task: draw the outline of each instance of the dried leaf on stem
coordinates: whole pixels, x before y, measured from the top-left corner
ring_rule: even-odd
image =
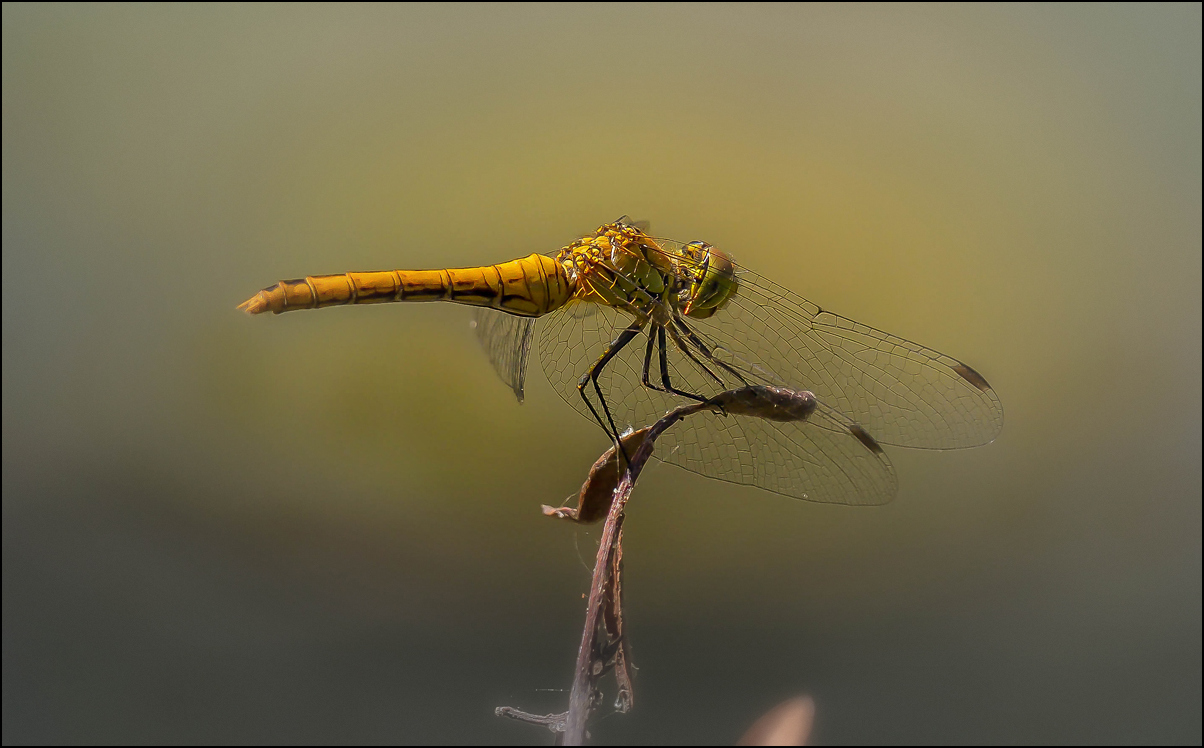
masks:
[[[632,457],[624,470],[613,446],[596,461],[578,496],[577,508],[543,506],[544,514],[581,523],[593,522],[606,515],[593,573],[585,623],[577,659],[568,712],[554,715],[532,715],[507,706],[496,709],[498,715],[538,724],[559,733],[558,742],[563,745],[582,745],[587,736],[586,721],[603,699],[598,683],[603,675],[614,670],[617,684],[616,711],[624,712],[632,708],[633,698],[622,620],[621,603],[622,530],[624,510],[635,483],[652,454],[656,439],[680,420],[703,411],[781,421],[805,421],[817,407],[814,394],[774,387],[748,386],[724,392],[706,401],[682,406],[666,414],[653,425],[622,436],[624,451]]]

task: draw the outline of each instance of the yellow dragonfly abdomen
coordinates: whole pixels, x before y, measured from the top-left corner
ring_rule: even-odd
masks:
[[[522,317],[538,317],[560,308],[573,296],[574,286],[562,265],[554,259],[545,255],[533,254],[527,257],[489,266],[431,270],[398,270],[336,274],[281,281],[260,291],[237,308],[250,314],[273,313],[341,305],[398,302],[445,301],[495,309]]]

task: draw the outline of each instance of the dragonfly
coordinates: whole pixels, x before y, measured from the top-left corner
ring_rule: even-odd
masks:
[[[722,402],[721,393],[748,387],[770,387],[811,396],[805,418],[775,418],[708,407],[663,435],[656,446],[659,459],[711,478],[753,486],[790,497],[825,503],[872,505],[889,502],[899,489],[895,471],[882,445],[941,451],[990,444],[1002,430],[1003,412],[999,398],[982,374],[957,359],[834,313],[737,264],[729,254],[704,241],[682,242],[652,235],[648,224],[623,217],[554,251],[483,267],[342,273],[282,281],[263,289],[238,307],[251,314],[369,303],[443,301],[473,306],[475,331],[496,372],[522,403],[531,350],[536,347],[547,379],[566,401],[603,428],[621,451],[621,436],[686,403]]]

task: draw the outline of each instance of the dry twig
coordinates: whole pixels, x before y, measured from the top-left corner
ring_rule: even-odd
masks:
[[[557,733],[559,745],[582,745],[587,736],[586,722],[603,697],[596,684],[604,674],[614,669],[618,690],[615,707],[620,712],[628,711],[634,702],[627,666],[626,644],[622,631],[621,596],[622,527],[625,506],[640,474],[653,452],[656,439],[680,420],[703,410],[782,421],[803,421],[817,408],[813,394],[766,386],[749,386],[724,392],[709,400],[676,408],[652,425],[622,437],[624,451],[632,456],[625,470],[613,447],[595,463],[579,495],[577,508],[543,506],[544,514],[583,523],[596,521],[605,512],[606,516],[595,564],[568,712],[551,715],[534,715],[509,707],[498,707],[495,714],[543,726]]]

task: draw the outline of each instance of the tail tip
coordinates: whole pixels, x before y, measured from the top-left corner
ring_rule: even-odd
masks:
[[[259,314],[267,310],[267,303],[263,293],[261,292],[240,304],[237,309],[251,315]]]

